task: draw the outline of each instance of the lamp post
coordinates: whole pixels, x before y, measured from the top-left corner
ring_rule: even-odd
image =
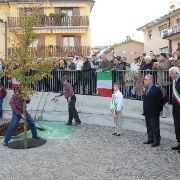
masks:
[[[7,49],[8,51],[7,44],[7,21],[2,21],[4,20],[0,19],[0,23],[3,23],[5,26],[5,60],[7,60],[8,55],[7,52],[8,54]]]

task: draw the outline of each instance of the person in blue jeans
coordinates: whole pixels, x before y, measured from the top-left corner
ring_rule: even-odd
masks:
[[[28,97],[24,98],[21,97],[23,97],[21,91],[20,87],[17,87],[14,89],[14,93],[11,99],[9,104],[12,110],[12,118],[10,124],[6,133],[5,138],[3,145],[6,146],[7,146],[18,124],[21,119],[26,119],[26,120],[29,125],[31,129],[33,139],[34,138],[39,139],[38,135],[37,137],[37,132],[34,121],[33,120],[30,114],[26,111],[25,110],[25,115],[24,117],[23,110],[23,105],[26,100],[26,104],[29,103],[30,103],[30,99]]]
[[[3,103],[3,100],[7,94],[7,92],[3,86],[4,85],[0,84],[0,122],[2,119],[3,111],[2,107]]]

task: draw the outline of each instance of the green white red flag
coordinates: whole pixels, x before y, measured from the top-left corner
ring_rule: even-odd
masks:
[[[177,91],[176,88],[176,80],[174,80],[173,83],[173,95],[177,103],[180,105],[180,95]]]
[[[112,95],[112,72],[97,72],[97,91],[99,92],[97,92],[99,96],[107,97],[111,97]]]

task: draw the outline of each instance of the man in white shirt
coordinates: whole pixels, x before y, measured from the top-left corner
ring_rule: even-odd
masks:
[[[83,62],[84,64],[83,57],[81,56],[79,57],[75,57],[73,60],[74,65],[75,63],[76,69],[76,70],[80,70],[78,71],[82,70]]]

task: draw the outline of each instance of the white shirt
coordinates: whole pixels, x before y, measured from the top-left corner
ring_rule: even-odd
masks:
[[[122,109],[123,103],[123,95],[122,94],[119,90],[113,93],[110,107],[110,110],[115,110],[115,109],[119,111],[123,110]]]
[[[73,61],[76,66],[76,70],[82,70],[82,68],[84,61],[82,60],[73,60]]]

